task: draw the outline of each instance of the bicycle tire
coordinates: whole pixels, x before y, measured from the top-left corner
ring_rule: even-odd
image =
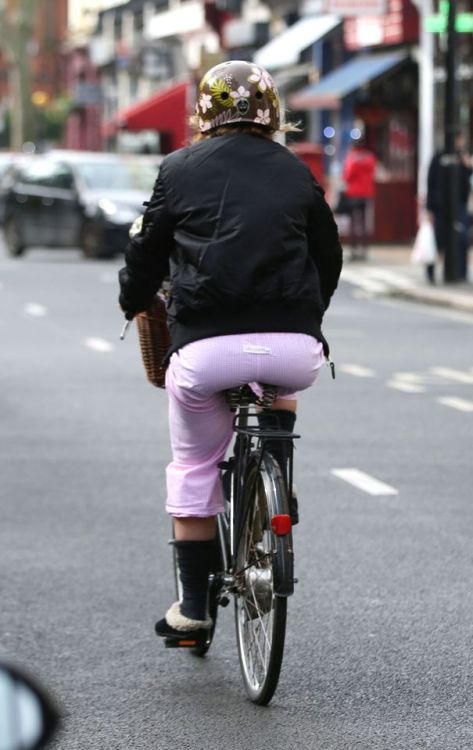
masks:
[[[208,629],[206,639],[200,644],[190,649],[191,653],[197,656],[203,657],[208,651],[211,645],[214,635],[216,626],[218,609],[218,588],[215,574],[213,571],[209,577],[208,600],[208,606],[207,604],[208,613],[212,620],[212,626]],[[175,546],[173,544],[173,563],[175,590],[178,601],[182,601],[182,584],[180,578],[177,554]]]
[[[236,551],[236,569],[237,593],[235,597],[235,620],[240,667],[247,694],[251,701],[259,705],[267,705],[273,696],[278,683],[283,657],[286,627],[287,595],[293,591],[293,566],[292,533],[277,537],[271,529],[271,520],[274,515],[289,514],[287,496],[283,478],[278,464],[271,454],[264,452],[260,461],[258,456],[250,464],[246,478],[247,496],[245,504],[246,513]]]

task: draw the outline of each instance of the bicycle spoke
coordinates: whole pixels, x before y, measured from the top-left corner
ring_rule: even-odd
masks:
[[[249,631],[251,640],[248,645],[248,652],[251,658],[252,674],[255,683],[256,681],[256,668],[255,661],[253,657],[253,653],[259,653],[263,668],[264,670],[266,667],[266,662],[260,646],[258,640],[257,635],[250,619],[249,618],[245,624],[247,631]],[[248,615],[249,613],[245,604],[244,605]],[[252,648],[256,644],[256,649]]]
[[[271,651],[272,641],[269,636],[271,632],[273,609],[272,604],[270,610],[266,612],[262,611],[258,601],[258,597],[254,586],[250,580],[248,594],[242,597],[242,602],[246,615],[245,627],[248,634],[249,640],[247,646],[248,651],[251,661],[251,670],[253,681],[257,684],[265,675],[268,667]],[[262,569],[262,573],[267,569]]]
[[[260,622],[261,629],[262,629],[268,645],[270,647],[269,639],[264,628],[263,618],[262,617],[260,613],[260,609],[258,605],[258,603],[253,590],[252,591],[254,602],[255,610],[256,610],[258,618]],[[262,615],[267,614],[269,613],[263,613],[264,614]]]

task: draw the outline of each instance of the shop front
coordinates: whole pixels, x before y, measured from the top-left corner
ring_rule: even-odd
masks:
[[[409,0],[386,3],[387,13],[376,18],[361,17],[344,19],[344,35],[345,61],[318,81],[294,93],[288,100],[292,108],[319,113],[323,126],[319,141],[324,149],[327,192],[328,198],[334,205],[343,186],[342,178],[344,161],[351,146],[363,133],[367,146],[377,157],[376,186],[372,220],[373,242],[398,244],[411,242],[416,233],[417,207],[418,67],[413,55],[413,47],[418,35],[417,14]]]
[[[159,134],[159,152],[164,155],[185,145],[188,135],[188,120],[189,112],[188,99],[190,94],[191,86],[186,80],[164,88],[151,97],[117,113],[111,121],[103,124],[103,137],[109,137],[118,133],[142,133],[146,132]]]

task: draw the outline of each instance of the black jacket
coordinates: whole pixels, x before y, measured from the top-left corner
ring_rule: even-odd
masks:
[[[151,200],[145,210],[142,231],[130,241],[125,255],[126,265],[119,273],[121,289],[120,304],[129,316],[146,309],[166,276],[170,275],[172,292],[167,310],[173,351],[192,341],[213,336],[253,332],[297,332],[312,335],[325,343],[321,331],[322,317],[337,286],[342,264],[342,252],[334,219],[320,188],[305,165],[286,148],[271,140],[247,133],[237,133],[204,140],[167,156],[162,163]]]

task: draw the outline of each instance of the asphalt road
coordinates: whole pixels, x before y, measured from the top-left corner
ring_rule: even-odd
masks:
[[[266,710],[248,703],[240,680],[231,607],[221,611],[218,632],[208,657],[200,661],[186,652],[166,651],[153,633],[154,621],[173,600],[167,518],[163,510],[163,472],[168,459],[165,394],[146,383],[133,330],[123,344],[118,338],[123,320],[116,304],[118,262],[88,262],[73,251],[34,250],[21,259],[8,259],[0,247],[0,493],[0,647],[2,654],[31,669],[53,692],[63,708],[63,729],[54,746],[63,750],[245,750],[464,749],[473,747],[472,685],[473,591],[473,477],[472,464],[473,376],[472,317],[376,298],[360,298],[354,286],[343,283],[327,315],[325,329],[338,368],[335,384],[325,369],[316,387],[301,396],[296,470],[302,520],[295,533],[299,584],[290,602],[287,646],[279,689]]]

